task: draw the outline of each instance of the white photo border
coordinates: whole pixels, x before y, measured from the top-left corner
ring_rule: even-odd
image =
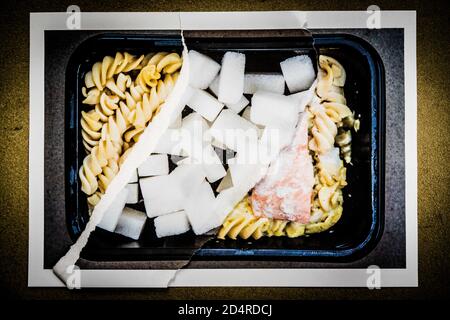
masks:
[[[113,13],[81,13],[81,30],[180,30],[180,26],[185,30],[296,29],[302,26],[306,20],[308,29],[320,29],[367,28],[368,11],[269,11],[267,12],[229,12]],[[64,285],[54,274],[52,270],[44,268],[44,91],[44,30],[70,30],[66,27],[67,13],[30,13],[30,73],[29,184],[29,250],[28,283],[29,287],[59,287]],[[400,28],[404,30],[405,126],[405,187],[406,269],[380,269],[381,287],[418,287],[417,188],[417,95],[416,60],[416,11],[381,11],[381,28]],[[181,269],[170,283],[171,287],[229,286],[300,287],[367,287],[368,269]],[[174,270],[81,270],[81,287],[165,287],[166,279],[174,275]]]

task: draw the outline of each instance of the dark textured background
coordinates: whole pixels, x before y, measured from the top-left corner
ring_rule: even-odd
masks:
[[[10,297],[34,299],[39,298],[64,298],[68,299],[85,298],[128,298],[163,299],[190,298],[244,298],[311,299],[326,298],[330,299],[345,298],[441,298],[448,294],[448,230],[450,226],[448,209],[450,174],[448,168],[450,150],[448,142],[450,119],[448,103],[449,41],[448,36],[449,24],[445,2],[421,1],[404,2],[391,0],[375,2],[384,10],[417,10],[418,123],[418,171],[419,267],[419,288],[390,288],[379,290],[344,288],[338,289],[322,288],[173,288],[166,290],[83,290],[79,292],[70,292],[62,288],[27,288],[28,229],[28,94],[29,56],[29,12],[64,11],[71,2],[66,1],[31,3],[16,1],[12,3],[2,3],[0,22],[1,27],[0,94],[0,170],[0,285],[2,293]],[[141,1],[128,2],[92,1],[76,1],[83,11],[197,11],[256,10],[364,10],[374,2],[364,1],[303,1],[161,1],[157,2]]]

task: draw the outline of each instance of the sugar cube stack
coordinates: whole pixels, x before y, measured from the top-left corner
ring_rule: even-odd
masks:
[[[213,121],[222,109],[225,106],[220,102],[217,99],[207,92],[203,90],[195,88],[192,88],[192,94],[186,104],[192,109],[197,112],[207,120],[209,121]]]
[[[287,59],[281,62],[280,65],[283,75],[289,90],[292,93],[305,90],[309,88],[313,82],[315,78],[315,73],[312,62],[310,57],[306,55],[299,55]]]
[[[189,83],[192,87],[202,89],[206,89],[211,83],[214,79],[218,73],[220,69],[221,65],[209,57],[194,50],[190,50],[189,52],[190,72]]]
[[[155,230],[158,238],[175,235],[182,234],[190,230],[190,226],[189,223],[188,218],[184,210],[174,212],[166,215],[160,216],[154,219]]]
[[[160,175],[167,175],[169,172],[169,165],[168,158],[167,154],[155,154],[149,156],[145,162],[141,164],[138,168],[139,177],[144,177]]]
[[[201,158],[187,157],[177,162],[177,165],[185,165],[187,164],[192,165],[196,165],[201,166],[205,174],[207,180],[211,183],[213,183],[225,176],[226,172],[220,159],[214,149],[211,145],[205,145],[203,148],[203,153]]]
[[[126,203],[129,204],[134,204],[138,203],[139,198],[138,197],[138,190],[139,188],[138,183],[131,183],[126,185],[127,191],[128,189],[128,194]]]
[[[257,91],[252,98],[252,106],[250,116],[251,121],[257,124],[266,126],[271,125],[283,127],[295,125],[298,118],[298,109],[294,100],[286,96],[265,91]]]
[[[222,60],[222,66],[219,79],[218,100],[223,103],[230,104],[234,104],[238,102],[241,98],[243,94],[244,88],[245,57],[245,55],[240,53],[234,52],[226,52]]]
[[[164,175],[145,178],[140,179],[140,185],[147,214],[149,218],[177,211],[182,210],[186,199],[195,187],[201,184],[205,178],[205,174],[201,166],[195,165],[189,165],[180,165],[168,175]]]
[[[108,231],[113,232],[115,229],[126,203],[128,196],[128,189],[124,188],[117,196],[112,203],[110,207],[106,211],[103,216],[101,222],[96,226]]]
[[[135,240],[138,240],[140,236],[145,225],[147,219],[147,215],[143,212],[126,207],[125,207],[120,217],[114,232]]]
[[[202,234],[208,230],[203,230],[203,225],[207,224],[208,219],[211,219],[213,214],[214,209],[213,207],[215,199],[214,193],[209,183],[205,181],[199,185],[201,186],[196,187],[194,191],[191,195],[186,201],[184,205],[184,209],[186,213],[193,230],[195,234]]]
[[[212,125],[209,131],[211,137],[221,144],[225,145],[229,149],[236,151],[238,151],[239,144],[239,140],[248,135],[252,134],[252,130],[257,138],[257,129],[255,125],[238,115],[234,111],[228,110],[223,110],[219,115]]]
[[[253,94],[258,91],[268,91],[280,94],[284,94],[285,88],[285,82],[284,78],[282,74],[275,74],[253,73],[246,73],[244,80],[244,94]]]

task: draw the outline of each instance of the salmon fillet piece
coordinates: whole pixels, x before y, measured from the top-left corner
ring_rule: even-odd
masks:
[[[309,222],[311,209],[311,201],[314,182],[314,173],[313,162],[308,150],[308,120],[306,114],[302,113],[298,122],[295,134],[292,143],[281,151],[278,157],[270,166],[266,175],[254,188],[250,199],[255,216],[294,221],[305,224]]]

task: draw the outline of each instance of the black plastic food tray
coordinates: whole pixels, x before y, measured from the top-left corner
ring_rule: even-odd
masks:
[[[340,61],[347,72],[345,92],[349,107],[361,118],[361,130],[353,136],[352,165],[348,166],[347,177],[348,185],[344,190],[344,210],[340,221],[331,229],[322,233],[292,239],[285,237],[264,238],[257,240],[212,240],[195,252],[194,259],[243,259],[283,259],[339,261],[355,260],[368,254],[374,247],[381,236],[384,222],[384,130],[385,89],[383,64],[378,54],[368,43],[357,37],[345,34],[314,34],[307,36],[253,37],[246,32],[243,36],[195,36],[186,38],[188,47],[205,53],[218,61],[226,51],[237,51],[245,53],[247,58],[246,71],[279,72],[279,62],[296,54],[309,54],[314,61],[318,60],[312,44],[319,53],[331,56]],[[70,236],[74,241],[84,228],[89,216],[85,196],[80,190],[78,170],[85,155],[82,143],[80,122],[81,110],[87,107],[82,104],[81,90],[85,73],[106,55],[113,55],[118,51],[126,51],[137,54],[159,51],[182,51],[180,35],[154,34],[126,34],[114,33],[92,37],[81,44],[71,56],[66,72],[66,103],[65,156],[66,216]],[[153,223],[148,219],[141,240],[135,241],[98,229],[92,234],[88,244],[81,254],[83,258],[96,261],[165,260],[189,258],[196,249],[201,238],[190,232],[183,235],[159,239],[155,235]],[[144,209],[142,202],[137,208]]]

